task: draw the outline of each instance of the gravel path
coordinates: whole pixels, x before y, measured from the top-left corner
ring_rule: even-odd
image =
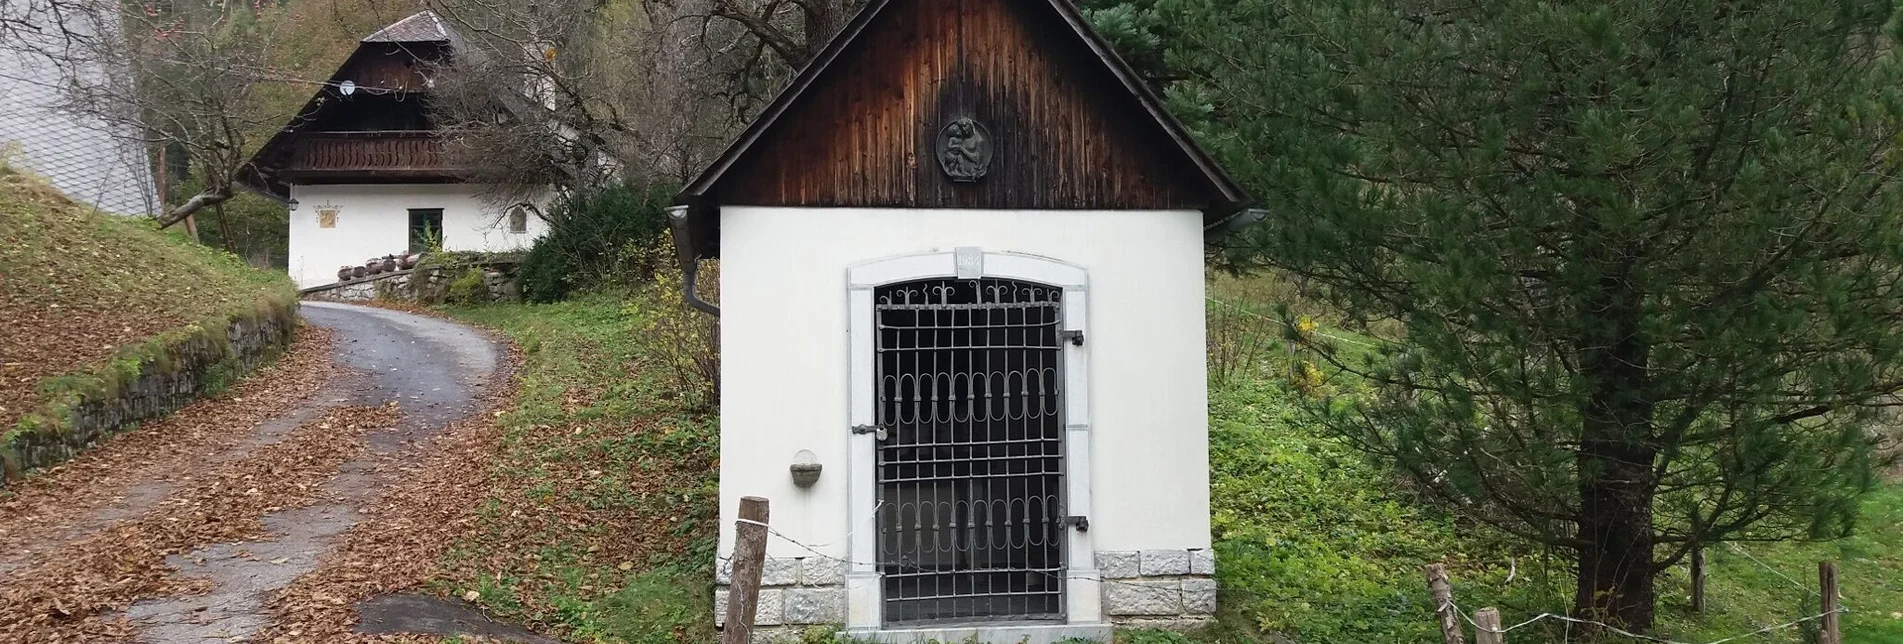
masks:
[[[54,507],[22,507],[0,514],[0,536],[6,536],[10,522],[26,525],[15,533],[34,544],[31,555],[0,563],[0,639],[11,641],[141,641],[154,643],[245,641],[261,635],[274,621],[268,606],[273,596],[316,568],[367,510],[429,454],[418,446],[451,425],[483,411],[506,355],[504,349],[472,329],[437,319],[389,310],[306,302],[302,314],[313,325],[327,330],[334,369],[306,384],[301,399],[281,403],[262,418],[234,419],[228,431],[245,437],[228,442],[185,468],[201,470],[184,476],[134,471],[110,479],[114,500],[62,518],[67,532],[32,533],[31,517],[60,514]],[[81,456],[72,476],[49,475],[39,490],[24,491],[17,504],[55,506],[59,499],[93,494],[103,483],[83,477],[87,457]],[[131,443],[143,438],[140,430],[120,439]]]
[[[319,494],[323,502],[267,515],[262,520],[274,539],[240,544],[221,544],[169,557],[166,562],[189,576],[211,580],[209,594],[137,603],[128,611],[145,641],[159,643],[251,638],[272,621],[264,603],[273,594],[315,568],[337,536],[363,519],[356,508],[389,485],[399,472],[376,471],[377,460],[407,451],[415,442],[429,438],[447,424],[478,412],[482,394],[498,364],[500,350],[487,339],[468,328],[436,319],[382,309],[323,303],[305,303],[302,314],[309,322],[332,331],[338,365],[361,376],[352,378],[351,404],[372,407],[395,401],[403,414],[399,426],[367,433],[370,451],[344,464]]]

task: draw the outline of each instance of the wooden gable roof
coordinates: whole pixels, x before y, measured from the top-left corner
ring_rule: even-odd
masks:
[[[1234,214],[1249,198],[1192,139],[1143,82],[1094,31],[1068,0],[873,0],[713,165],[681,193],[688,207],[695,255],[717,257],[717,208],[721,205],[1078,210],[1186,209],[1203,211],[1212,223]],[[982,126],[993,149],[987,173],[976,181],[957,181],[940,165],[941,132],[963,118]]]
[[[429,84],[419,63],[437,64],[449,58],[460,43],[460,38],[433,11],[425,10],[391,24],[360,40],[359,45],[297,113],[264,144],[238,172],[236,184],[282,202],[289,198],[289,184],[276,174],[292,154],[295,140],[323,116],[347,100],[340,87],[348,80],[354,85],[353,95],[404,95],[424,91]],[[430,173],[427,178],[444,181],[449,176]]]

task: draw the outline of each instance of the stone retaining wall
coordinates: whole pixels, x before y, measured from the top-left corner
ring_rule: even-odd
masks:
[[[396,271],[334,284],[305,289],[300,292],[307,299],[348,303],[382,300],[424,304],[442,304],[451,297],[450,284],[470,270],[482,272],[482,293],[490,302],[512,302],[521,300],[521,290],[514,263],[472,266],[436,266]]]
[[[6,475],[0,478],[0,486],[27,470],[49,466],[69,459],[112,434],[134,426],[138,422],[168,414],[233,381],[283,351],[291,340],[296,323],[296,302],[288,299],[230,319],[222,329],[195,327],[161,337],[135,350],[139,355],[116,357],[109,366],[73,380],[66,390],[53,393],[45,408],[29,414],[6,440],[0,442],[0,456]]]
[[[1218,604],[1213,550],[1185,550],[1104,551],[1095,556],[1102,579],[1102,604],[1106,619],[1117,626],[1184,630],[1204,626],[1212,620]],[[768,558],[764,563],[754,642],[797,642],[809,628],[842,625],[846,619],[845,563],[822,557]],[[729,599],[730,565],[724,562],[716,570],[715,621],[723,628]]]

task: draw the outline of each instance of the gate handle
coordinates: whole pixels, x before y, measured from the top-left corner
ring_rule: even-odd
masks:
[[[1081,516],[1068,516],[1063,519],[1063,523],[1067,526],[1074,527],[1080,532],[1088,532],[1089,528],[1089,521],[1087,517]]]

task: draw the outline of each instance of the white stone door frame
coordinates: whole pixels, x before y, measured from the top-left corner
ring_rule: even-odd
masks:
[[[1083,346],[1064,343],[1066,515],[1090,517],[1091,498],[1088,312],[1088,274],[1082,267],[1040,256],[963,247],[950,251],[936,251],[882,259],[849,268],[850,426],[865,427],[876,425],[875,289],[891,284],[930,279],[1012,279],[1063,289],[1063,331],[1085,334]],[[849,514],[848,631],[870,632],[884,629],[881,575],[877,569],[877,437],[870,434],[852,434],[848,462]],[[1068,528],[1065,618],[1070,625],[1102,624],[1101,588],[1089,531]]]

